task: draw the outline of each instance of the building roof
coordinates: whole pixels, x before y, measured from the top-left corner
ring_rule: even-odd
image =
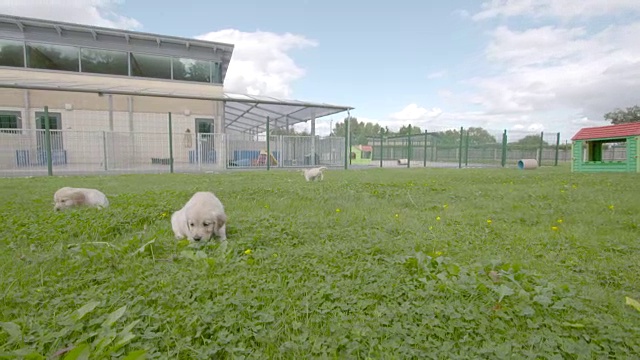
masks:
[[[165,45],[172,47],[182,47],[188,50],[200,50],[215,55],[219,55],[221,60],[222,80],[224,80],[230,63],[234,48],[233,44],[172,36],[168,36],[156,34],[134,31],[78,24],[33,18],[5,15],[0,13],[0,33],[16,35],[25,40],[55,42],[56,38],[73,42],[74,35],[83,33],[98,42],[102,37],[111,39],[115,38],[120,39],[124,45],[131,45],[137,41],[156,44],[159,50]]]
[[[140,88],[124,85],[114,88],[105,87],[98,78],[95,83],[76,83],[72,81],[57,80],[53,82],[36,78],[15,78],[0,72],[0,88],[25,89],[49,91],[56,91],[133,96],[141,96],[210,101],[224,101],[225,107],[225,127],[237,131],[251,131],[257,133],[266,132],[266,120],[269,116],[271,129],[309,121],[309,120],[335,114],[353,109],[354,107],[312,102],[277,98],[225,92],[222,96],[211,96],[199,94],[195,91],[191,93],[168,92],[159,88]]]
[[[632,136],[640,136],[640,122],[636,122],[632,123],[629,123],[614,125],[595,127],[591,127],[583,128],[576,133],[571,139],[572,141],[581,140],[601,139],[618,138],[622,138]]]

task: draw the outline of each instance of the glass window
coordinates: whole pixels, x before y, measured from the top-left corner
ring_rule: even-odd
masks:
[[[0,40],[0,66],[23,67],[25,63],[24,58],[24,45],[22,42],[2,39]]]
[[[131,53],[131,75],[133,76],[166,79],[171,79],[171,58],[156,55],[140,54]]]
[[[185,58],[173,58],[173,80],[179,80],[201,82],[211,83],[211,63],[212,62]]]
[[[21,120],[21,112],[4,111],[0,111],[0,132],[5,133],[19,133],[22,127]]]
[[[32,68],[43,69],[68,71],[79,72],[79,50],[77,47],[57,45],[27,43],[27,57],[28,67]]]
[[[126,52],[81,48],[81,72],[90,73],[120,75],[128,76],[128,61]]]
[[[218,84],[222,83],[222,73],[221,75],[222,68],[220,63],[216,62],[214,63],[213,64],[213,81],[211,82]]]

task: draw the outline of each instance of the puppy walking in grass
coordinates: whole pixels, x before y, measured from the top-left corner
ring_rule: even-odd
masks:
[[[319,180],[323,180],[323,171],[327,169],[327,168],[323,166],[323,167],[312,168],[303,170],[304,176],[307,182],[312,181]]]
[[[176,239],[186,238],[191,241],[198,241],[202,240],[206,241],[212,238],[214,234],[220,237],[220,241],[226,240],[226,227],[227,217],[225,213],[223,205],[217,197],[211,192],[196,192],[186,204],[179,210],[173,213],[171,219],[172,226]]]
[[[109,202],[105,194],[100,191],[95,189],[83,188],[63,187],[56,191],[54,195],[54,210],[58,211],[74,207],[82,207],[80,206],[94,207],[100,209],[105,208],[109,206]]]

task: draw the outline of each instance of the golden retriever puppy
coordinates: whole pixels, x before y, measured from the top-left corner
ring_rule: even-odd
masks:
[[[94,207],[100,209],[105,208],[109,206],[109,202],[105,194],[98,190],[94,189],[82,188],[64,187],[57,190],[54,195],[54,210],[58,211],[74,207],[83,207],[81,206]]]
[[[220,241],[226,241],[226,227],[227,217],[225,213],[223,205],[217,197],[211,192],[196,192],[186,204],[179,210],[173,213],[171,219],[172,228],[177,240],[185,237],[191,241],[210,240],[214,234],[220,237]]]
[[[327,168],[323,166],[323,167],[312,168],[303,170],[304,176],[307,182],[312,181],[319,179],[319,180],[323,180],[323,170],[326,170]]]

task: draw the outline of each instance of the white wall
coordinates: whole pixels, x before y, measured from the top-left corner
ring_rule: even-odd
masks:
[[[111,100],[112,113],[110,122],[110,97],[91,93],[31,90],[0,89],[0,110],[19,111],[22,115],[22,128],[28,130],[21,135],[0,133],[0,164],[15,164],[15,149],[29,150],[33,161],[36,151],[36,112],[42,112],[46,105],[50,113],[59,113],[61,118],[63,146],[67,153],[67,162],[74,164],[91,164],[102,163],[106,155],[110,166],[132,166],[138,164],[150,164],[152,157],[169,158],[168,131],[168,113],[172,112],[172,127],[175,138],[174,149],[175,162],[189,162],[189,150],[195,150],[195,136],[189,149],[180,143],[187,129],[195,133],[195,118],[213,119],[216,123],[214,129],[216,133],[225,132],[221,122],[224,110],[221,102],[167,98],[112,95]],[[73,83],[104,88],[141,89],[188,94],[196,96],[223,96],[222,86],[210,84],[187,83],[83,74],[64,73],[27,69],[12,69],[0,68],[0,77],[9,77],[53,86],[58,83]],[[216,151],[224,156],[222,141],[216,141]]]

